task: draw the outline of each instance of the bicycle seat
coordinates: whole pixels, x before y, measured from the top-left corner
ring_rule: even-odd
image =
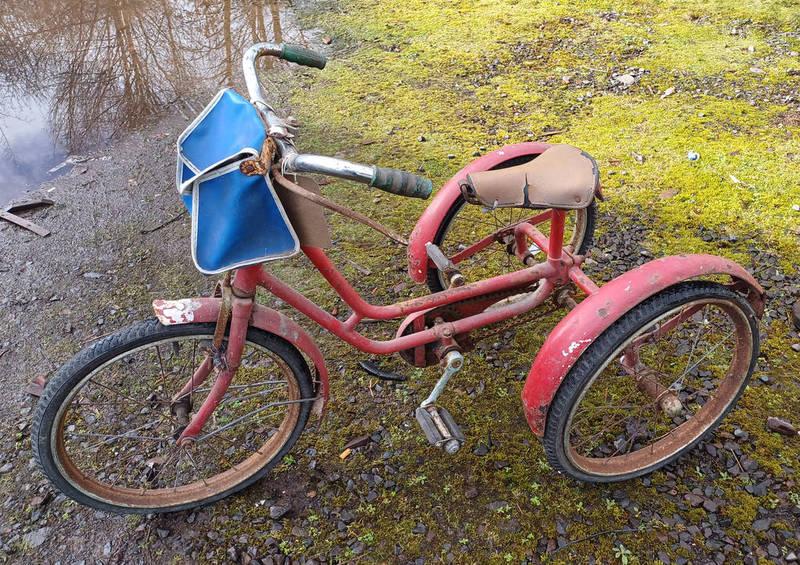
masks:
[[[474,204],[480,204],[489,208],[508,207],[573,209],[584,208],[590,204],[599,181],[599,172],[596,162],[590,155],[575,147],[564,144],[552,146],[528,163],[502,169],[470,173],[460,184],[461,191],[467,201]]]

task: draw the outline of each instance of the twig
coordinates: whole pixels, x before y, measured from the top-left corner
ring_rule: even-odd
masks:
[[[153,228],[149,229],[141,230],[140,233],[143,234],[147,234],[152,233],[163,228],[168,225],[175,222],[185,216],[188,210],[184,210],[174,217]]]
[[[553,130],[555,131],[550,131],[544,132],[540,134],[540,137],[548,137],[554,135],[560,134],[565,132],[567,130]]]
[[[625,528],[625,529],[607,530],[595,533],[579,539],[570,541],[561,547],[554,550],[547,556],[547,560],[556,553],[570,546],[581,542],[590,540],[603,535],[612,534],[626,534],[635,533],[639,531],[638,529]]]

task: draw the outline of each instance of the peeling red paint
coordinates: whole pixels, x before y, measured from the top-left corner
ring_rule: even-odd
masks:
[[[329,396],[329,386],[327,369],[324,358],[313,340],[300,325],[281,313],[259,304],[254,304],[251,316],[251,325],[284,338],[294,345],[310,358],[316,369],[320,387],[319,392],[323,402],[319,405],[315,404],[314,411],[321,416],[324,412]],[[216,322],[221,303],[221,298],[192,298],[174,301],[157,300],[153,302],[153,308],[161,323],[165,325],[172,325],[193,322]],[[168,310],[176,304],[192,303],[192,320],[164,315],[164,308]]]
[[[527,142],[505,146],[476,159],[457,172],[439,191],[420,217],[409,238],[408,253],[409,265],[408,269],[410,278],[419,284],[426,280],[428,264],[428,258],[425,244],[433,240],[437,230],[449,208],[461,194],[459,184],[468,173],[488,170],[508,160],[526,155],[540,154],[550,147],[548,143]]]

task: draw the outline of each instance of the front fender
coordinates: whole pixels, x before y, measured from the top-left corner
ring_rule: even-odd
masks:
[[[751,275],[737,263],[720,257],[702,254],[665,257],[649,262],[618,277],[603,286],[600,291],[586,298],[563,319],[551,332],[534,361],[522,392],[522,400],[527,421],[536,435],[543,436],[548,408],[558,388],[571,367],[594,339],[637,304],[667,287],[682,281],[711,275],[728,274],[737,284],[737,289],[746,290],[748,300],[759,317],[764,313],[764,291]]]
[[[527,155],[540,154],[550,147],[549,143],[525,142],[505,146],[480,157],[471,162],[455,174],[439,191],[433,200],[420,217],[409,238],[408,252],[409,274],[413,281],[420,283],[425,282],[427,276],[428,258],[425,244],[433,241],[437,230],[451,206],[460,195],[459,182],[465,178],[468,173],[489,170],[509,160]]]
[[[283,314],[265,306],[255,303],[252,311],[250,325],[281,337],[291,343],[311,359],[316,371],[316,382],[321,398],[313,404],[313,412],[322,419],[329,396],[328,373],[324,359],[315,342],[301,326]],[[155,300],[152,305],[160,324],[169,325],[204,322],[215,322],[218,317],[222,298],[189,298],[178,300]]]

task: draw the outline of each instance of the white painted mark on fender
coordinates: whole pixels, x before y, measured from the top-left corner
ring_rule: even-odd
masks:
[[[156,315],[160,323],[164,325],[168,325],[189,323],[194,321],[194,312],[202,307],[202,303],[191,299],[183,299],[179,300],[157,300],[153,302],[153,307]]]
[[[580,344],[589,343],[593,340],[590,339],[583,339],[585,340],[573,341],[566,350],[562,350],[562,356],[567,357],[573,352],[582,345]]]

